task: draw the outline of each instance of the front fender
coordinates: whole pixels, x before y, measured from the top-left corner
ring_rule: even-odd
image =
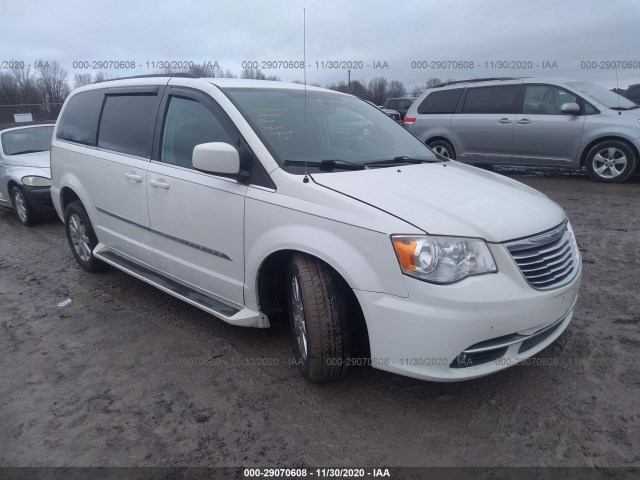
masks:
[[[387,234],[295,211],[269,203],[261,202],[248,198],[246,207],[245,248],[245,296],[247,307],[258,309],[257,290],[258,275],[263,262],[273,253],[286,250],[300,251],[314,256],[326,262],[342,276],[352,289],[384,293],[404,297],[408,295],[390,238]]]

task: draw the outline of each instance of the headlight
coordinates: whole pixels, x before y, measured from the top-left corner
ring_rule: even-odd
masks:
[[[427,236],[412,236],[399,235],[391,237],[401,268],[405,274],[425,281],[440,284],[444,284],[456,282],[468,276],[489,273],[497,272],[496,264],[487,245],[483,240],[451,237]]]
[[[40,187],[47,187],[52,185],[51,180],[47,178],[38,176],[26,176],[21,179],[23,184],[27,186]]]

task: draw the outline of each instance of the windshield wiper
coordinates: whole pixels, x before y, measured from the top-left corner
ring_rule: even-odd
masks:
[[[376,161],[368,162],[364,163],[365,166],[374,166],[383,167],[388,165],[409,164],[434,163],[442,160],[433,160],[417,159],[406,156],[397,156],[392,159],[388,159]]]
[[[308,162],[296,160],[286,160],[283,162],[285,166],[305,166],[305,164],[310,167],[318,168],[323,171],[331,171],[335,169],[350,170],[361,170],[365,169],[365,165],[340,159],[325,159],[318,162],[319,161]]]
[[[636,106],[626,107],[611,107],[612,110],[625,111],[640,108],[640,105],[634,105]]]

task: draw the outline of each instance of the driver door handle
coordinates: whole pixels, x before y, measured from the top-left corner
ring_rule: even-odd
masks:
[[[511,120],[510,119],[505,117],[497,121],[501,124],[510,124],[511,122]]]
[[[526,125],[531,124],[531,121],[529,119],[525,118],[518,120],[515,122],[521,125]]]

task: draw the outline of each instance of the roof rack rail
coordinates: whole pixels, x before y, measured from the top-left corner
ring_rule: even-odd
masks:
[[[515,80],[520,79],[526,77],[488,77],[484,78],[477,78],[464,80],[460,80],[445,82],[441,84],[434,87],[435,88],[446,86],[463,83],[472,83],[488,81],[502,81]]]
[[[144,78],[168,77],[187,78],[201,78],[200,76],[187,73],[169,73],[165,74],[148,74],[132,76],[113,78],[103,80],[99,82],[94,83],[101,83],[111,81],[131,79]]]

